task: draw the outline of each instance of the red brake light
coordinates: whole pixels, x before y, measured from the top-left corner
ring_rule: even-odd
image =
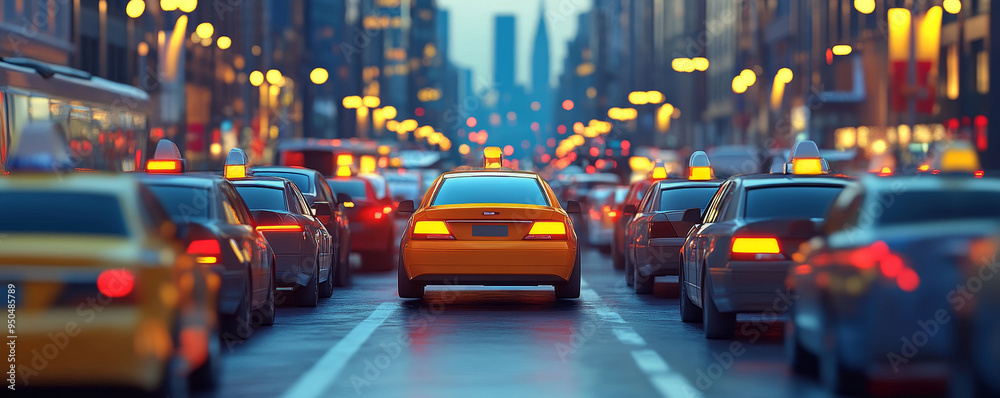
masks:
[[[134,287],[134,277],[131,272],[125,269],[109,269],[100,273],[97,279],[97,286],[99,291],[106,296],[112,298],[116,298],[125,297],[133,291]]]
[[[221,250],[218,241],[213,239],[193,240],[188,246],[187,253],[195,257],[195,262],[202,264],[217,264],[221,255]]]
[[[258,225],[256,228],[257,231],[271,231],[294,232],[302,232],[304,228],[300,225]]]
[[[385,214],[386,213],[384,213],[380,211],[377,211],[373,212],[373,217],[375,220],[379,220],[382,219]]]
[[[734,260],[746,261],[759,260],[782,260],[786,257],[781,254],[778,239],[771,237],[733,237],[732,242],[730,258]]]
[[[382,213],[387,214],[389,214],[393,209],[393,207],[391,206],[386,206],[382,209]]]
[[[984,175],[984,171],[982,170],[978,170],[974,172],[975,179],[976,178],[983,178]]]

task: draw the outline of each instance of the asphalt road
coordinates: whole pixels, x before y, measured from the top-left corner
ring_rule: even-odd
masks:
[[[196,396],[242,397],[251,396],[296,397],[551,397],[555,396],[722,397],[812,397],[828,395],[815,380],[792,376],[783,361],[781,323],[762,316],[741,316],[736,338],[731,341],[706,341],[699,326],[679,322],[676,278],[658,278],[653,296],[638,296],[624,285],[622,273],[611,268],[610,258],[595,251],[583,252],[584,290],[579,300],[555,300],[551,287],[510,288],[488,287],[430,287],[424,300],[401,300],[395,295],[396,274],[357,274],[353,286],[339,290],[316,308],[280,307],[275,326],[258,328],[247,342],[227,342],[221,385],[213,392]]]

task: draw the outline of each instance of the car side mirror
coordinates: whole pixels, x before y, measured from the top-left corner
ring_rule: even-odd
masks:
[[[580,204],[578,201],[570,200],[567,203],[566,209],[567,213],[572,214],[578,214],[582,213],[582,209]]]
[[[692,208],[685,210],[682,216],[682,221],[685,222],[692,223],[696,224],[701,223],[702,216],[701,214],[701,210],[697,208]]]
[[[349,195],[345,193],[337,193],[336,195],[336,199],[340,204],[345,206],[346,207],[353,207],[353,200],[350,195]]]
[[[328,222],[330,218],[333,214],[333,210],[329,202],[322,201],[318,201],[313,203],[312,211],[314,216],[318,218],[324,224]]]
[[[623,210],[623,214],[628,217],[630,217],[636,214],[637,212],[637,207],[633,204],[628,204],[624,206]]]
[[[411,200],[404,200],[399,202],[397,209],[397,212],[401,214],[412,214],[415,210],[415,203]]]

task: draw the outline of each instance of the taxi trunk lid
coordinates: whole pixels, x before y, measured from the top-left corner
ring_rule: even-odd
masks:
[[[558,213],[550,207],[544,206],[518,205],[484,205],[480,206],[471,206],[453,207],[443,206],[429,209],[423,214],[430,220],[438,220],[445,221],[456,240],[511,241],[522,240],[529,232],[534,221],[545,221],[552,220]]]

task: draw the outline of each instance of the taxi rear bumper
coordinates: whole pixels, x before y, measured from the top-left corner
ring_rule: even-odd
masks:
[[[169,328],[165,321],[157,317],[144,317],[136,308],[117,308],[106,306],[98,313],[95,308],[82,305],[74,309],[47,309],[44,314],[21,313],[18,317],[17,338],[17,359],[18,387],[117,387],[153,391],[160,382],[173,349]]]
[[[565,283],[570,279],[576,259],[576,247],[567,241],[411,241],[402,251],[403,264],[411,280],[426,284],[514,285],[548,285]]]
[[[713,289],[711,293],[718,308],[721,312],[783,312],[790,303],[785,291],[785,280],[793,261],[787,260],[779,261],[729,261],[725,267],[715,267],[709,269]]]
[[[312,277],[313,273],[313,269],[317,266],[315,257],[312,253],[306,254],[295,253],[293,254],[275,254],[276,287],[295,287],[307,285]]]

